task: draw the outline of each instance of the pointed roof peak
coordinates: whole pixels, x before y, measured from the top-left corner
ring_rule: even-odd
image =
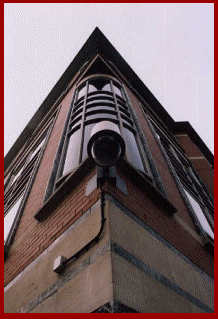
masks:
[[[99,28],[97,25],[87,40],[63,74],[59,80],[43,102],[38,110],[32,118],[7,154],[4,163],[6,169],[10,162],[17,153],[26,140],[28,135],[30,136],[41,120],[49,110],[51,106],[57,100],[60,95],[67,87],[74,76],[83,65],[92,58],[94,54],[99,53],[103,54],[104,57],[114,64],[127,80],[130,86],[134,88],[150,107],[151,111],[158,115],[159,118],[164,120],[164,123],[168,126],[172,128],[176,126],[176,122],[171,117],[147,87],[141,80],[106,37]],[[206,149],[205,145],[201,140],[202,148]],[[207,149],[206,153],[210,153]]]

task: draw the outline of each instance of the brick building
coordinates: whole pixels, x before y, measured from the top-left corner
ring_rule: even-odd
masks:
[[[188,122],[175,122],[101,32],[96,28],[33,117],[8,153],[5,158],[5,212],[4,247],[5,313],[116,313],[120,312],[153,313],[213,313],[213,244],[214,240],[213,211],[213,155]],[[107,177],[88,154],[87,149],[93,127],[104,120],[119,128],[120,134],[125,143],[125,155],[116,165],[107,170]]]

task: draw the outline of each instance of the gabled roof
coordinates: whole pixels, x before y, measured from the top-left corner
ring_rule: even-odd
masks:
[[[128,81],[131,86],[137,91],[150,107],[165,124],[167,126],[172,130],[177,130],[177,124],[166,111],[155,97],[140,79],[119,53],[98,28],[96,28],[76,56],[59,80],[48,95],[16,141],[5,157],[4,165],[5,170],[29,137],[60,95],[67,87],[69,83],[83,65],[83,64],[91,59],[95,55],[93,54],[101,53],[110,61],[115,65]],[[199,147],[209,161],[213,160],[213,155],[195,131],[192,129],[195,133],[195,141],[198,145],[200,141]],[[189,132],[191,126],[189,123]],[[184,130],[185,126],[183,126]]]

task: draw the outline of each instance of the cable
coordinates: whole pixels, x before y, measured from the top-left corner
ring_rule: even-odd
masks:
[[[103,231],[104,225],[104,224],[106,220],[104,216],[105,197],[105,193],[102,188],[102,183],[100,183],[100,190],[101,208],[101,226],[99,231],[97,235],[88,243],[76,253],[72,256],[67,259],[63,262],[62,269],[64,269],[72,260],[76,259],[83,253],[87,251],[90,247],[96,243],[98,243],[100,237]]]

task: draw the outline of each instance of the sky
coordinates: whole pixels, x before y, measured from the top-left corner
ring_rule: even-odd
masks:
[[[175,121],[189,121],[193,127],[211,151],[214,152],[214,3],[80,3],[4,3],[4,155],[6,155],[25,127],[93,31],[97,25],[104,34]]]

